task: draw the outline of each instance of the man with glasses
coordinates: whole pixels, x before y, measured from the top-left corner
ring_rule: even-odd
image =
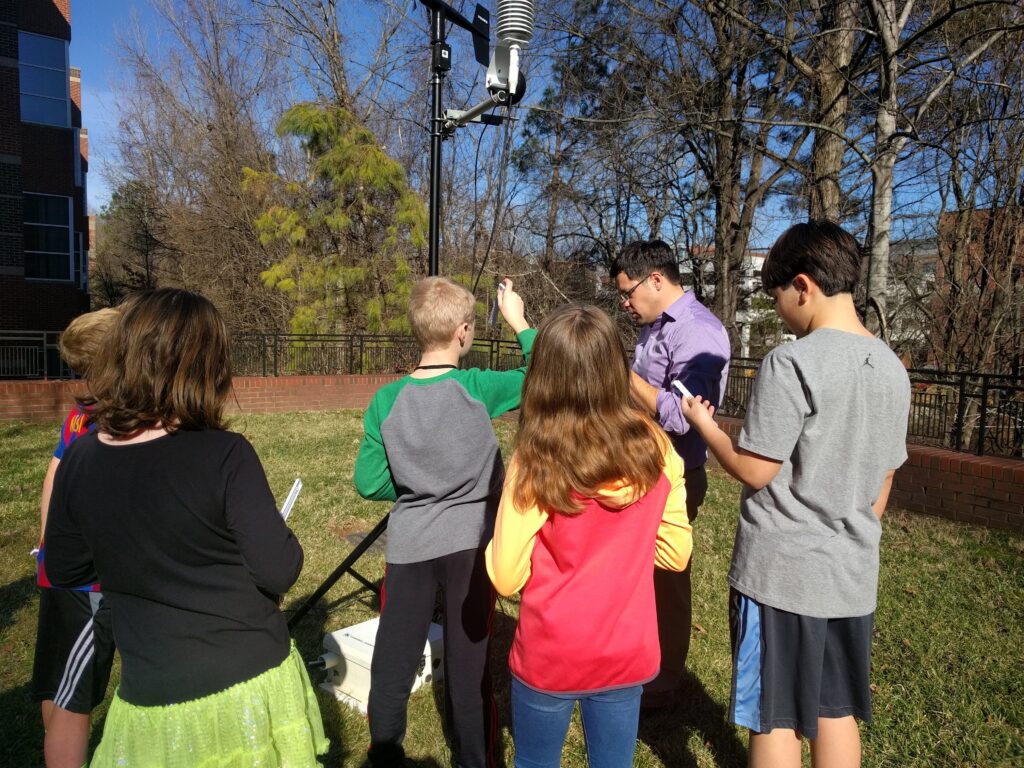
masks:
[[[694,395],[700,395],[718,407],[726,385],[731,344],[721,321],[682,287],[676,257],[669,245],[659,240],[633,242],[624,247],[611,266],[610,274],[618,289],[621,306],[641,327],[631,371],[633,392],[667,433],[684,463],[688,515],[692,523],[707,492],[707,447],[696,431],[691,429],[680,412],[679,397],[670,387],[678,379]],[[662,660],[660,676],[644,687],[643,707],[671,706],[683,677],[691,633],[691,565],[679,573],[655,569],[654,576]]]

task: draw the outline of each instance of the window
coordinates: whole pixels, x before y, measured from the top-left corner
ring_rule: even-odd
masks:
[[[88,264],[89,252],[84,249],[84,238],[82,232],[76,232],[75,237],[76,247],[74,269],[74,281],[79,288],[84,291],[88,292]]]
[[[80,129],[75,128],[73,132],[73,146],[75,187],[79,187],[83,186],[82,162],[81,145],[81,138]]]
[[[19,65],[21,121],[66,127],[70,127],[70,113],[68,55],[68,44],[65,40],[19,31]]]
[[[25,275],[29,278],[66,281],[72,279],[72,256],[71,199],[67,197],[35,194],[24,194],[24,225],[23,230],[25,261]]]

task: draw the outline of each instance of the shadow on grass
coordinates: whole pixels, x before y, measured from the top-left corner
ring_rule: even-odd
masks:
[[[0,633],[14,624],[18,613],[22,607],[33,599],[36,593],[34,575],[29,575],[17,580],[0,586]]]
[[[30,682],[4,691],[0,695],[0,710],[3,714],[4,737],[3,758],[12,761],[4,764],[22,766],[43,765],[42,747],[43,743],[43,733],[38,704],[32,699]]]
[[[364,596],[368,599],[377,597],[370,591],[361,587],[331,603],[322,600],[312,607],[297,625],[290,628],[291,636],[303,660],[308,663],[318,658],[323,651],[323,639],[327,629],[329,615],[339,603],[345,603]],[[317,670],[309,670],[310,681],[316,691],[321,710],[321,718],[326,736],[330,741],[328,752],[320,758],[323,765],[332,768],[349,764],[349,760],[355,756],[351,746],[346,743],[343,719],[329,716],[328,705],[336,701],[318,687],[325,673]],[[311,597],[312,592],[291,601],[284,613],[288,617]]]
[[[687,743],[692,732],[697,732],[705,744],[714,754],[718,768],[741,768],[747,765],[747,750],[737,735],[735,727],[728,721],[726,709],[708,693],[700,679],[687,672],[677,694],[676,702],[672,706],[661,709],[641,712],[638,738],[667,766],[683,768],[697,768],[697,761],[687,748]]]

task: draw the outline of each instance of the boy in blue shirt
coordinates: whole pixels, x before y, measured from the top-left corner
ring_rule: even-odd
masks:
[[[73,589],[54,588],[45,573],[45,543],[41,539],[37,557],[37,584],[41,589],[32,685],[34,699],[40,701],[44,731],[44,755],[47,768],[79,768],[86,762],[90,727],[90,713],[104,698],[115,650],[108,606],[104,603],[99,584]],[[82,315],[74,319],[60,336],[59,347],[63,359],[74,370],[85,377],[95,356],[119,318],[118,309],[106,308]],[[45,530],[47,514],[55,476],[65,450],[74,440],[94,429],[88,413],[76,404],[69,412],[62,426],[58,443],[45,475],[40,506],[41,530]]]
[[[860,734],[855,718],[870,721],[870,649],[878,579],[881,521],[895,471],[906,459],[906,432],[911,392],[906,370],[893,352],[862,325],[852,300],[863,260],[857,240],[831,221],[813,221],[789,228],[773,246],[762,268],[763,290],[774,300],[776,312],[799,339],[772,350],[763,360],[748,407],[737,450],[713,420],[714,409],[699,397],[683,399],[682,413],[705,440],[721,466],[744,485],[730,574],[730,617],[734,667],[730,714],[732,721],[750,729],[750,766],[801,766],[801,738],[809,738],[815,767],[860,765]]]

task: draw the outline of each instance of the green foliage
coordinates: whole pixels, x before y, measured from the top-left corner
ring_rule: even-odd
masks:
[[[278,203],[268,206],[254,223],[264,246],[280,245],[284,257],[260,275],[266,285],[287,295],[295,304],[290,328],[297,333],[350,332],[409,332],[405,311],[415,274],[411,261],[420,254],[426,242],[427,212],[422,200],[410,189],[401,165],[387,154],[370,131],[345,109],[301,102],[284,113],[276,129],[280,137],[297,139],[308,157],[307,178],[296,180],[246,169],[243,184],[250,191],[276,190]]]
[[[750,297],[750,349],[749,356],[754,357],[762,357],[770,350],[782,343],[783,337],[787,330],[775,311],[773,300],[759,292]]]

